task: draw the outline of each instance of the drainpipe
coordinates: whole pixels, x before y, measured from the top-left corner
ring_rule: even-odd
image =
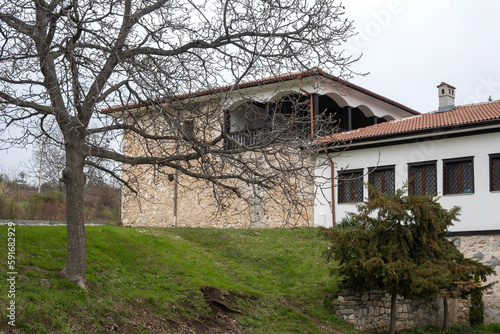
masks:
[[[313,100],[313,94],[307,91],[302,88],[302,75],[300,75],[298,76],[299,82],[299,90],[309,95],[310,99],[310,116],[311,134],[311,138],[314,138],[314,119]]]
[[[178,169],[175,169],[174,178],[174,191],[173,206],[174,204],[173,213],[173,226],[175,229],[177,222],[178,201]],[[180,140],[176,144],[175,154],[177,155],[179,151]],[[179,129],[178,136],[179,134],[179,138],[182,134]]]
[[[178,170],[175,170],[174,183],[174,209],[173,216],[174,214],[173,221],[173,225],[174,229],[176,227],[177,217],[177,202],[178,184]]]
[[[328,159],[330,163],[331,173],[331,200],[332,220],[332,227],[335,227],[336,223],[335,222],[335,203],[334,184],[334,164],[333,159],[330,155],[326,147],[326,144],[324,144],[324,149]]]

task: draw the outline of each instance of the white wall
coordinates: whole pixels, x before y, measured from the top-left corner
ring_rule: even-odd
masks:
[[[500,153],[500,132],[487,134],[472,135],[455,138],[434,140],[366,149],[349,150],[334,159],[336,165],[334,171],[337,178],[337,171],[341,169],[354,169],[363,168],[366,174],[368,167],[391,165],[395,165],[396,188],[401,187],[406,181],[408,177],[408,163],[433,160],[437,160],[437,189],[441,204],[448,209],[454,206],[462,207],[460,221],[450,228],[450,231],[493,230],[500,229],[500,191],[490,193],[489,174],[489,154]],[[443,195],[443,159],[466,157],[474,156],[474,194]],[[332,226],[331,191],[327,181],[321,189],[317,188],[314,214],[315,226]],[[356,211],[355,204],[338,204],[337,180],[335,182],[335,221],[340,221],[347,213]],[[330,168],[317,168],[316,175],[330,177]],[[365,189],[363,198],[367,198],[367,190]],[[364,183],[369,179],[365,174]]]

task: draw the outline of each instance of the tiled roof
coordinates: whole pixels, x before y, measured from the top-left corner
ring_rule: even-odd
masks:
[[[299,72],[295,72],[282,74],[256,80],[245,82],[238,85],[236,89],[240,89],[291,80],[295,80],[302,78],[316,76],[321,76],[350,88],[356,90],[404,110],[415,115],[421,114],[419,112],[378,94],[364,88],[332,75],[324,72],[321,68],[313,68],[315,69]],[[182,94],[174,97],[179,100],[195,97],[226,92],[232,89],[234,85],[229,85],[227,86],[202,90],[188,94]],[[137,108],[146,105],[138,102],[125,105],[121,105],[102,109],[102,113],[110,113],[127,109]],[[153,103],[164,103],[169,102],[165,99],[157,101]]]
[[[438,85],[437,88],[442,86],[445,85],[453,89],[457,89],[455,87],[451,85],[446,83],[447,82],[440,82],[442,83]]]
[[[382,123],[354,130],[336,133],[334,135],[322,137],[321,141],[327,142],[331,141],[344,142],[367,140],[373,140],[380,137],[403,135],[417,132],[450,127],[455,127],[479,124],[487,122],[500,122],[500,100],[495,101],[468,105],[458,106],[453,110],[442,112],[432,112]]]

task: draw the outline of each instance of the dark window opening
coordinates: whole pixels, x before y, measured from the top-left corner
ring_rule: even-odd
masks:
[[[339,172],[338,177],[339,182],[338,191],[338,203],[363,202],[363,169],[358,170],[348,170]]]
[[[500,191],[500,154],[491,154],[490,157],[490,191]]]
[[[290,94],[273,103],[247,102],[235,109],[227,112],[226,125],[226,133],[231,139],[226,140],[226,148],[233,149],[240,147],[237,143],[247,145],[256,145],[260,137],[280,131],[289,138],[296,137],[299,131],[301,138],[310,137],[311,133],[310,97],[303,94]],[[314,135],[320,137],[339,132],[356,129],[388,121],[384,117],[371,116],[367,117],[359,108],[342,107],[333,99],[326,95],[313,95]]]
[[[444,171],[443,175],[444,181],[444,187],[443,193],[446,195],[451,194],[474,193],[474,182],[473,159],[471,156],[466,158],[452,159],[443,160],[444,166],[443,165]]]
[[[359,108],[352,108],[352,130],[361,128],[373,125],[373,121],[372,121],[371,117],[367,117]]]
[[[242,105],[237,109],[227,112],[226,129],[226,133],[229,138],[226,141],[226,149],[238,149],[241,145],[248,146],[266,145],[278,140],[287,140],[291,138],[305,138],[310,135],[310,100],[308,96],[293,94],[284,97],[275,103],[269,103],[249,102]]]
[[[347,129],[347,112],[344,108],[339,106],[333,99],[328,96],[324,95],[320,95],[317,100],[318,104],[317,109],[319,118],[315,125],[315,132],[317,136],[321,136],[330,135],[337,132],[341,132]]]
[[[408,165],[409,167],[408,173],[409,177],[408,183],[410,195],[437,195],[437,173],[436,162],[434,161],[432,162],[413,163]]]
[[[392,195],[395,191],[395,170],[394,166],[382,166],[378,167],[373,167],[368,169],[369,177],[369,184],[373,185],[381,194],[387,194]]]

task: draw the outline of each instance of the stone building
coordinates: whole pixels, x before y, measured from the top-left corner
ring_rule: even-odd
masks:
[[[297,127],[316,138],[334,132],[354,130],[368,126],[419,114],[415,111],[387,98],[318,70],[280,75],[239,85],[238,89],[228,93],[221,102],[215,98],[232,87],[200,92],[187,98],[203,107],[212,103],[216,105],[212,110],[209,106],[203,116],[204,122],[192,125],[195,130],[206,127],[214,119],[213,132],[225,131],[228,137],[222,144],[226,149],[237,148],[239,144],[250,146],[258,144],[259,136],[269,134],[265,131],[281,121],[276,115],[283,117],[299,105],[305,106],[300,112],[302,117]],[[162,173],[143,166],[126,168],[130,173],[123,176],[143,189],[141,198],[124,189],[122,203],[122,221],[124,225],[141,226],[252,227],[280,227],[291,221],[293,226],[314,225],[314,166],[318,161],[312,156],[301,157],[297,164],[309,164],[311,173],[294,187],[299,190],[278,188],[263,194],[242,182],[235,182],[234,186],[245,192],[254,192],[252,205],[246,207],[240,199],[228,198],[222,203],[225,207],[224,212],[220,212],[221,205],[210,186],[189,176],[164,168]],[[129,133],[124,139],[123,149],[126,154],[139,155],[144,152],[144,141]],[[141,104],[126,106],[131,112],[140,113],[143,123],[157,123],[153,118],[154,111],[148,110]],[[319,116],[332,121],[324,124],[313,121]],[[293,190],[302,195],[292,200],[287,197]],[[110,111],[118,112],[122,107],[117,107]],[[199,122],[199,118],[192,121]]]

